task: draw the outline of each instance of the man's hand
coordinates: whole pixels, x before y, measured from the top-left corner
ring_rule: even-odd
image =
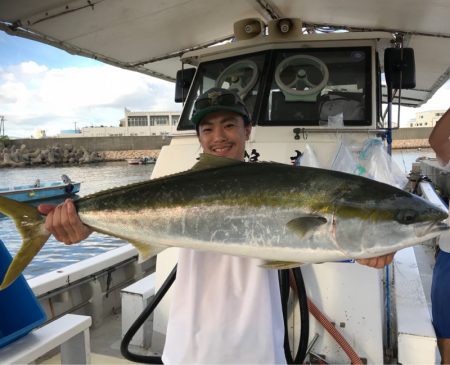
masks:
[[[67,198],[64,203],[57,206],[48,204],[40,204],[38,207],[39,212],[47,216],[45,223],[45,228],[51,233],[52,233],[57,240],[66,244],[71,244],[79,242],[85,239],[92,233],[91,229],[82,223],[76,211],[73,200]]]
[[[396,253],[393,253],[389,254],[377,257],[365,259],[361,259],[357,260],[358,263],[364,265],[374,268],[382,268],[386,266],[391,263],[395,254]]]

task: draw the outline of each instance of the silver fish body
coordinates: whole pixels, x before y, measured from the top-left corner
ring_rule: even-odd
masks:
[[[227,254],[260,258],[268,261],[307,262],[319,262],[352,258],[367,258],[389,253],[436,236],[448,226],[438,223],[447,216],[445,212],[419,197],[391,186],[368,179],[335,171],[270,163],[249,164],[231,161],[228,166],[196,170],[152,181],[147,185],[138,185],[127,193],[128,203],[116,204],[124,192],[120,189],[105,193],[104,197],[96,196],[95,201],[88,198],[77,202],[79,214],[83,222],[97,230],[120,237],[149,249],[147,256],[166,247],[172,246],[219,252]],[[207,156],[210,165],[214,166],[214,157]],[[140,250],[145,259],[145,249]]]

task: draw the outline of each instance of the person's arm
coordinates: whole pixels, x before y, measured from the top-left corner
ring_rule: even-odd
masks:
[[[435,152],[439,160],[441,160],[442,164],[446,165],[450,160],[450,108],[444,114],[438,121],[432,131],[429,137],[429,142],[432,148]]]
[[[57,240],[66,244],[78,243],[88,237],[93,231],[88,227],[82,223],[76,211],[75,206],[72,199],[66,199],[66,201],[58,206],[47,204],[40,204],[38,207],[39,212],[46,215],[45,228],[51,233],[52,233]]]

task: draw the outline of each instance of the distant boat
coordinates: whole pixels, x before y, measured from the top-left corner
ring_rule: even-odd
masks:
[[[72,195],[78,193],[80,190],[80,183],[72,182],[67,175],[61,175],[62,180],[54,182],[41,182],[38,178],[34,184],[9,187],[0,187],[0,195],[20,202],[29,201],[47,199]]]
[[[151,164],[155,164],[156,162],[156,158],[152,157],[142,157],[138,158],[126,159],[127,163],[131,165],[140,165]]]

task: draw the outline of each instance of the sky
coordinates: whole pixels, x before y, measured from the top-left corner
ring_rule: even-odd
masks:
[[[84,57],[75,56],[53,47],[19,37],[10,36],[0,30],[0,115],[5,116],[5,135],[26,138],[32,136],[37,129],[45,130],[47,136],[57,135],[62,130],[77,128],[92,126],[119,126],[120,119],[124,118],[124,108],[134,111],[180,111],[182,105],[174,102],[175,84],[146,75],[112,66]]]
[[[20,137],[24,138],[32,136],[36,130],[45,130],[47,136],[53,136],[64,130],[94,126],[118,126],[126,108],[132,111],[180,111],[182,105],[174,102],[175,84],[135,72],[121,69],[87,58],[73,55],[48,45],[18,37],[10,36],[0,30],[0,116],[5,116],[5,134],[11,137]],[[428,110],[447,109],[450,105],[450,82],[447,82],[426,104],[419,108],[402,108],[401,126],[407,126],[408,121],[415,118],[417,112]]]

